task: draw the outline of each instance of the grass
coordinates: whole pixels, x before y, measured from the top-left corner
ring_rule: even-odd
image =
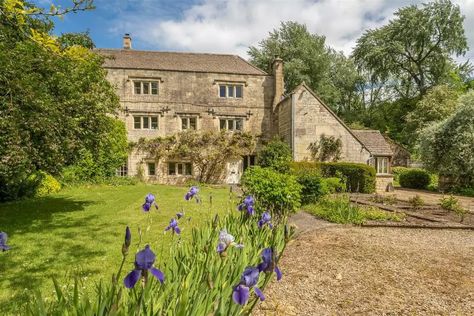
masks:
[[[369,220],[384,221],[399,221],[403,219],[403,215],[399,214],[390,213],[379,209],[375,207],[365,207],[353,204],[349,200],[348,196],[340,196],[336,197],[323,199],[318,203],[306,205],[304,209],[316,216],[334,223],[347,224],[361,224]]]
[[[138,230],[142,230],[142,245],[150,242],[152,249],[168,249],[173,235],[162,232],[176,212],[184,210],[186,215],[180,222],[182,233],[180,238],[190,238],[191,228],[198,226],[218,212],[222,213],[234,211],[236,203],[227,189],[201,188],[202,204],[184,201],[184,195],[187,191],[187,187],[139,184],[134,186],[95,186],[68,188],[57,194],[42,198],[0,204],[0,230],[8,233],[11,250],[0,254],[0,314],[12,313],[27,302],[33,290],[40,290],[44,296],[53,295],[54,291],[52,277],[58,278],[61,284],[65,286],[66,279],[71,280],[70,275],[80,276],[91,290],[98,279],[110,277],[120,263],[125,227],[130,226],[133,236],[132,243],[136,245],[139,241]],[[150,192],[156,194],[160,209],[146,214],[140,209],[145,195]],[[132,268],[134,256],[129,256],[124,269]],[[169,251],[157,251],[157,261],[164,260],[160,255]]]

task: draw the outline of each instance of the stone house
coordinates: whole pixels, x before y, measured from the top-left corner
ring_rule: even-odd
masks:
[[[379,152],[382,136],[377,130],[368,135],[350,130],[344,123],[313,91],[303,83],[289,93],[284,93],[283,61],[277,57],[272,63],[272,74],[259,69],[238,56],[222,54],[186,53],[132,50],[130,36],[125,34],[123,49],[96,49],[107,58],[104,65],[111,83],[116,86],[123,111],[119,117],[125,122],[129,141],[137,141],[141,138],[152,138],[174,134],[186,129],[205,130],[227,130],[233,132],[246,131],[256,136],[260,144],[278,135],[289,144],[295,161],[308,160],[310,153],[308,146],[323,134],[340,138],[342,142],[342,161],[373,164],[378,172],[378,190],[385,190],[391,180],[390,165],[392,154],[388,144]],[[144,154],[132,152],[126,164],[118,171],[118,175],[142,175],[149,180],[166,183],[181,183],[193,177],[193,166],[187,159],[168,161],[155,161]],[[254,154],[235,161],[228,161],[225,183],[238,183],[245,168],[256,163]]]

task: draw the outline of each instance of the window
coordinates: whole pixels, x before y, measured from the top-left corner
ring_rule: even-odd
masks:
[[[155,130],[153,129],[158,129],[158,117],[156,116],[134,116],[134,129],[150,129]]]
[[[127,164],[125,164],[123,165],[116,170],[116,176],[123,177],[129,176],[128,175],[128,169]]]
[[[222,98],[242,98],[243,96],[243,85],[227,84],[220,84],[219,87],[219,96]]]
[[[249,155],[247,156],[243,156],[243,171],[244,171],[250,167],[255,165],[255,155]]]
[[[377,157],[376,160],[376,166],[377,174],[388,174],[388,158],[386,157]]]
[[[154,95],[158,95],[158,82],[156,81],[134,81],[134,94]]]
[[[182,130],[186,130],[190,129],[195,130],[197,129],[197,117],[182,117],[181,120],[181,124]]]
[[[232,118],[230,119],[220,119],[220,128],[221,130],[238,131],[242,131],[243,129],[243,119],[241,118]]]
[[[168,174],[171,175],[182,175],[191,176],[192,174],[192,165],[193,164],[189,163],[188,163],[168,162]]]
[[[155,163],[147,163],[148,167],[148,175],[151,176],[155,176],[156,174],[156,167]]]

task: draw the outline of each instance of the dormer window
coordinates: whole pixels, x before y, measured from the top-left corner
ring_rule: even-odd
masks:
[[[158,81],[133,81],[134,85],[134,94],[137,95],[158,95]]]
[[[219,96],[222,98],[242,98],[243,96],[243,85],[239,84],[219,84]]]

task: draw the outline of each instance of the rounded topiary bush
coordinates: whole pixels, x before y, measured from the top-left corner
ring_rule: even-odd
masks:
[[[426,189],[430,183],[430,175],[426,170],[415,168],[412,169],[408,169],[399,174],[399,180],[400,186],[405,188],[420,189]]]
[[[302,186],[301,193],[301,200],[302,204],[308,204],[317,202],[319,199],[328,193],[328,189],[327,188],[326,183],[319,173],[315,172],[298,172],[296,175],[298,183]]]
[[[274,139],[266,145],[263,148],[259,153],[258,158],[258,164],[262,167],[268,167],[280,172],[288,172],[290,168],[289,166],[292,160],[292,155],[291,150],[288,144],[278,139]]]
[[[246,170],[243,175],[241,181],[242,187],[245,195],[252,195],[255,199],[257,203],[256,208],[262,211],[269,209],[281,215],[298,210],[301,204],[301,186],[298,182],[295,176],[278,172],[270,168],[263,168],[258,166],[254,166]]]
[[[43,197],[56,192],[60,191],[61,185],[53,176],[46,172],[42,171],[39,171],[29,177],[29,180],[31,184],[32,190],[32,195],[36,197]]]

